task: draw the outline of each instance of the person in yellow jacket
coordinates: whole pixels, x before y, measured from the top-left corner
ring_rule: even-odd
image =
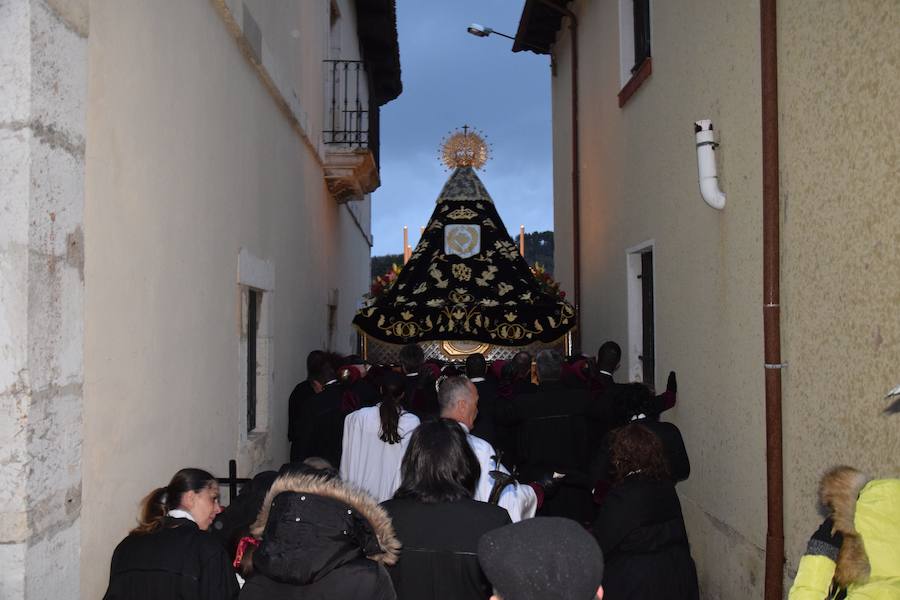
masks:
[[[797,575],[789,594],[789,600],[900,600],[900,479],[871,480],[853,467],[840,466],[832,469],[823,476],[819,490],[820,502],[829,515],[810,539],[806,552],[801,559]]]

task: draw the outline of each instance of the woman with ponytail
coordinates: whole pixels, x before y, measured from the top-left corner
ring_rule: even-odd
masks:
[[[118,545],[113,554],[110,571],[110,583],[103,600],[208,600],[231,600],[237,597],[239,589],[230,561],[221,542],[206,532],[220,511],[218,484],[212,475],[200,469],[186,468],[177,472],[167,486],[154,489],[142,501],[138,526]]]
[[[373,496],[380,502],[392,497],[400,482],[400,467],[411,433],[419,424],[419,418],[403,409],[406,379],[400,374],[389,372],[383,376],[380,387],[380,401],[376,406],[364,408],[349,414],[344,421],[343,449],[340,467],[341,478],[362,488]]]

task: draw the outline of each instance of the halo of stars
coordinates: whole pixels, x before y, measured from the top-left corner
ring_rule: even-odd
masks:
[[[491,157],[490,145],[486,141],[487,136],[470,126],[466,125],[450,133],[441,140],[440,159],[447,169],[454,169],[466,166],[481,170]]]

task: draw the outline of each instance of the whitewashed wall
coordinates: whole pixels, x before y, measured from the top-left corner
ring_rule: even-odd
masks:
[[[334,289],[340,290],[334,349],[351,352],[351,319],[359,296],[367,287],[369,244],[347,211],[328,196],[322,174],[323,64],[328,44],[328,3],[227,2],[92,2],[90,15],[86,226],[84,511],[82,516],[81,593],[84,598],[99,597],[105,588],[112,549],[134,523],[138,501],[149,489],[164,484],[178,467],[196,466],[224,474],[229,458],[238,457],[243,475],[287,460],[287,398],[294,385],[303,378],[306,353],[327,343],[327,305]],[[257,433],[244,434],[239,254],[260,268],[268,296],[269,415]],[[251,14],[261,35],[258,65],[248,59],[245,16]],[[355,36],[355,22],[344,28]],[[264,85],[262,71],[275,87]]]

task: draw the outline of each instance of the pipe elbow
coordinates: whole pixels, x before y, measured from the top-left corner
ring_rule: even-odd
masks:
[[[712,177],[701,178],[699,183],[701,196],[706,203],[711,207],[718,210],[722,210],[725,206],[726,196],[719,188],[717,176],[710,176]]]
[[[695,131],[699,185],[702,199],[711,207],[720,210],[724,208],[726,197],[719,187],[715,155],[714,151],[717,145],[714,139],[713,125],[710,120],[695,121]]]

